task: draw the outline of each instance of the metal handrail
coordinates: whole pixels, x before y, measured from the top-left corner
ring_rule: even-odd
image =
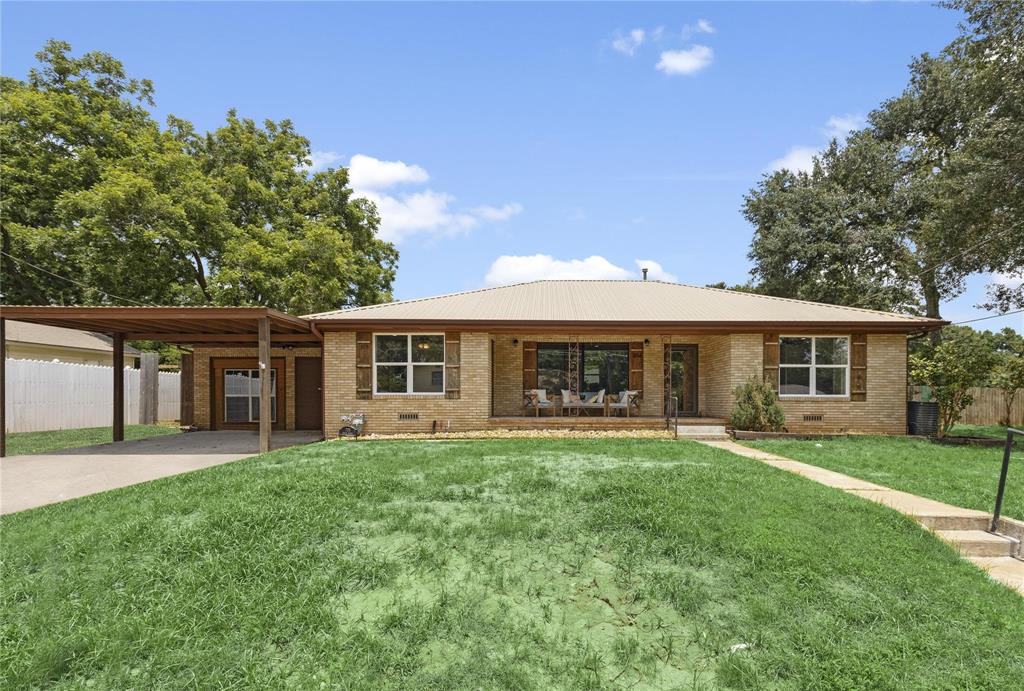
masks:
[[[1008,427],[1007,430],[1007,436],[1004,447],[1003,461],[998,484],[996,500],[990,531],[997,532],[998,526],[1005,490],[1010,458],[1013,445],[1014,435],[1020,435],[1024,436],[1024,431]]]
[[[671,401],[672,399],[675,414],[673,419],[674,427],[674,437],[678,439],[678,396],[670,396]],[[667,423],[666,427],[669,425]],[[668,423],[668,419],[666,422]]]

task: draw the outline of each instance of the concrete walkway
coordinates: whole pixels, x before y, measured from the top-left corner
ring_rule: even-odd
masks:
[[[13,456],[0,459],[0,514],[7,514],[233,461],[259,454],[259,441],[257,432],[241,431],[215,431],[157,436],[144,439],[55,451],[47,454]],[[272,445],[276,449],[313,442],[321,438],[320,432],[273,432]]]
[[[756,460],[823,484],[889,507],[909,516],[958,549],[962,555],[984,570],[994,579],[1024,595],[1024,561],[1011,555],[1021,556],[1019,540],[1024,531],[1024,524],[1004,518],[999,527],[1015,537],[987,532],[992,514],[946,504],[872,483],[822,468],[744,446],[733,441],[709,441],[699,442]]]

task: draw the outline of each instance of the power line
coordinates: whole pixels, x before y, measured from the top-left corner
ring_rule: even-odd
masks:
[[[20,258],[14,256],[0,249],[0,254],[9,258],[21,264],[23,264],[54,277],[93,291],[98,292],[106,296],[141,306],[154,306],[148,303],[141,302],[113,294],[90,286],[65,276],[60,275]]]
[[[954,325],[964,324],[986,320],[1020,313],[1024,312],[1024,309],[1020,309],[1016,310],[998,314],[985,316],[957,322],[954,322]]]

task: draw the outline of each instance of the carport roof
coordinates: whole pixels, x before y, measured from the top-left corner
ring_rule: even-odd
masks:
[[[97,306],[93,307],[37,306],[1,306],[0,314],[3,318],[24,322],[113,334],[118,333],[131,340],[152,340],[185,344],[236,345],[258,342],[258,321],[265,317],[269,320],[272,341],[276,344],[311,342],[319,342],[320,338],[307,320],[265,307],[197,307]]]

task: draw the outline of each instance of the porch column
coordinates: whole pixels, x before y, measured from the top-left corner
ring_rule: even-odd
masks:
[[[117,442],[124,441],[124,333],[113,333],[112,337],[113,341],[113,406],[112,441]]]
[[[6,399],[5,395],[6,383],[6,348],[5,319],[0,316],[0,458],[6,457]]]
[[[262,317],[258,323],[260,386],[259,421],[260,453],[270,452],[271,446],[271,427],[272,423],[271,400],[271,346],[270,325],[268,317]]]

